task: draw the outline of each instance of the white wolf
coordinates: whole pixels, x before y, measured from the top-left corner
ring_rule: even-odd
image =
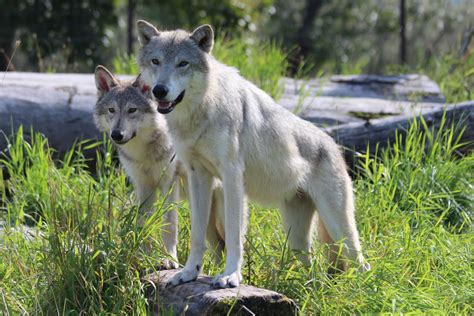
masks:
[[[98,100],[95,107],[94,118],[98,128],[109,135],[118,151],[119,159],[126,172],[133,184],[142,209],[145,213],[140,217],[142,223],[150,213],[154,212],[153,207],[157,199],[157,190],[161,191],[161,196],[166,196],[169,203],[177,202],[180,198],[179,187],[170,190],[178,177],[185,182],[184,171],[175,157],[175,153],[168,132],[168,128],[165,118],[156,111],[157,105],[153,102],[148,86],[141,81],[139,77],[129,82],[120,81],[103,66],[97,66],[95,74],[95,79],[98,92]],[[222,192],[217,181],[211,212],[212,221],[208,229],[208,238],[214,251],[215,259],[219,261],[219,256],[224,247],[223,238],[223,219]],[[173,208],[164,215],[162,237],[165,248],[172,260],[165,259],[162,263],[163,268],[177,268],[178,217],[176,210]]]
[[[182,161],[188,174],[191,212],[191,250],[185,266],[182,271],[169,281],[170,286],[197,279],[205,247],[205,235],[211,200],[211,185],[215,177],[223,183],[225,212],[225,242],[227,250],[225,272],[214,279],[213,285],[217,287],[238,286],[241,280],[241,269],[246,221],[247,196],[261,204],[279,206],[291,247],[297,250],[303,263],[310,264],[309,254],[312,240],[313,220],[317,210],[319,215],[318,228],[320,240],[333,245],[329,259],[336,265],[335,242],[343,241],[343,253],[346,259],[356,262],[361,271],[371,268],[363,258],[354,216],[354,205],[352,187],[340,149],[330,137],[312,124],[299,118],[275,103],[270,96],[239,75],[238,71],[221,63],[210,55],[213,44],[213,29],[208,25],[200,26],[191,33],[181,30],[160,32],[148,22],[138,21],[139,40],[142,46],[137,59],[144,81],[152,87],[153,94],[158,101],[158,111],[165,114],[178,156]]]

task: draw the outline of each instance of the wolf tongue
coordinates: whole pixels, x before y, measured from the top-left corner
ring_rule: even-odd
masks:
[[[159,107],[163,108],[167,108],[171,106],[172,102],[173,101],[159,101],[158,104],[159,102]]]

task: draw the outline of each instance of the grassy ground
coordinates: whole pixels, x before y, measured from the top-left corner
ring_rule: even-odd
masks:
[[[353,269],[330,280],[325,273],[329,265],[323,256],[323,246],[316,243],[313,249],[314,265],[309,268],[302,267],[287,249],[284,230],[275,229],[281,221],[278,211],[251,205],[244,269],[244,282],[279,291],[296,300],[303,314],[382,313],[474,314],[474,270],[472,266],[474,173],[474,154],[459,157],[456,153],[459,145],[454,135],[452,126],[446,126],[436,135],[421,123],[415,123],[405,138],[401,138],[388,150],[371,157],[361,155],[358,173],[354,186],[356,192],[357,218],[364,251],[373,269],[366,274],[356,274]],[[141,247],[148,242],[159,249],[160,214],[166,211],[161,200],[157,203],[157,212],[142,230],[136,226],[137,206],[131,189],[122,170],[118,169],[112,159],[111,146],[106,142],[107,155],[99,155],[94,176],[86,169],[86,162],[81,157],[81,145],[60,161],[55,162],[45,140],[39,134],[26,143],[21,128],[11,140],[8,157],[2,157],[0,161],[4,166],[0,179],[0,219],[6,227],[0,235],[0,314],[141,314],[147,311],[147,302],[142,291],[145,284],[140,281],[140,271],[156,264],[164,256],[159,251],[147,256]],[[220,56],[228,62],[241,67],[243,73],[262,85],[268,84],[265,89],[277,97],[279,92],[274,80],[285,69],[276,67],[282,52],[266,54],[262,50],[233,46],[236,54],[245,53],[260,66],[246,65],[223,47]],[[188,204],[175,205],[180,209],[180,230],[179,259],[183,264],[189,251],[189,219]],[[445,80],[452,79],[449,98],[461,98],[456,91],[464,92],[465,81],[456,79],[457,67]],[[206,256],[203,273],[217,274],[222,268],[211,263]],[[265,68],[272,60],[276,63],[267,67],[273,72],[259,77],[259,69]],[[33,228],[25,239],[20,224],[26,224]],[[273,54],[278,57],[265,60]]]

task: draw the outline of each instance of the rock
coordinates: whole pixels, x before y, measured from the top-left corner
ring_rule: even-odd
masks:
[[[159,271],[146,276],[145,280],[149,282],[146,293],[147,297],[153,302],[153,312],[157,315],[165,314],[170,312],[177,315],[270,315],[279,315],[297,315],[297,306],[292,300],[285,296],[276,292],[247,285],[242,285],[236,288],[216,289],[211,287],[212,278],[207,276],[199,276],[196,281],[172,287],[165,287],[166,281],[179,271],[180,269]]]

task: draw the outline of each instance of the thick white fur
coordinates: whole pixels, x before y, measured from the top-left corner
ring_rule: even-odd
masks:
[[[134,186],[137,197],[144,212],[140,219],[140,226],[155,211],[154,206],[157,199],[157,191],[160,191],[162,197],[166,197],[167,204],[171,206],[169,210],[164,213],[162,233],[162,238],[165,250],[173,260],[165,260],[162,265],[166,268],[177,268],[178,217],[175,204],[180,201],[178,184],[175,181],[177,177],[177,160],[171,161],[173,153],[171,150],[171,143],[167,136],[167,125],[158,114],[154,119],[150,117],[151,123],[149,128],[141,127],[135,138],[125,144],[120,146],[119,153],[119,158],[122,165]],[[161,149],[156,146],[151,151],[148,147],[153,140],[156,144],[158,133],[162,134],[164,146]],[[178,186],[173,189],[173,185]]]
[[[134,133],[137,135],[126,143],[121,145],[116,145],[120,162],[133,184],[141,209],[140,226],[154,211],[154,205],[157,199],[157,191],[167,198],[167,203],[174,203],[179,201],[178,190],[172,190],[172,186],[176,178],[177,168],[177,160],[171,161],[174,152],[168,133],[167,123],[163,117],[157,114],[153,115],[148,114],[143,116],[138,126],[132,122],[122,122],[125,135]],[[178,215],[173,206],[169,211],[164,214],[162,236],[165,250],[172,260],[165,259],[162,264],[166,268],[177,268],[177,249]],[[115,122],[107,119],[106,115],[95,114],[96,124],[101,131],[110,134]],[[125,116],[119,119],[126,121]]]
[[[119,122],[124,135],[136,135],[124,144],[115,144],[117,149],[120,162],[133,184],[137,198],[140,204],[141,214],[138,225],[143,225],[147,218],[155,211],[154,206],[159,191],[162,197],[166,197],[166,201],[169,208],[163,218],[162,238],[166,253],[172,258],[161,261],[161,265],[166,269],[178,267],[177,251],[178,235],[178,215],[174,204],[185,197],[185,192],[180,191],[178,178],[186,185],[186,176],[184,171],[175,155],[165,118],[156,111],[156,105],[152,105],[153,111],[144,112],[138,109],[132,120],[126,115],[127,109],[121,109],[119,104],[134,107],[132,96],[119,90],[125,87],[131,87],[131,83],[122,83],[115,79],[112,74],[106,70],[98,69],[106,79],[111,79],[115,81],[114,86],[107,88],[112,89],[116,86],[121,85],[110,92],[113,96],[105,105],[98,102],[94,118],[98,128],[109,135]],[[224,247],[223,240],[223,203],[222,190],[220,183],[216,181],[213,188],[213,197],[211,215],[212,222],[207,231],[208,240],[214,252],[214,261],[220,261],[220,257]],[[116,109],[113,115],[100,111],[97,107],[109,107],[113,105]],[[101,91],[99,87],[99,96],[109,93],[109,91]]]
[[[306,264],[310,264],[309,254],[311,243],[314,218],[318,209],[322,239],[329,243],[343,241],[345,258],[356,262],[364,271],[370,268],[363,258],[354,216],[354,206],[352,186],[339,148],[329,136],[310,123],[299,118],[283,108],[264,92],[240,76],[237,70],[221,63],[207,54],[208,71],[193,71],[189,76],[187,85],[177,90],[187,90],[184,99],[173,111],[165,116],[179,157],[183,162],[189,176],[191,216],[191,249],[185,268],[169,282],[173,285],[193,280],[197,277],[205,249],[205,235],[209,214],[213,179],[220,179],[223,185],[225,209],[225,241],[227,252],[225,272],[214,279],[214,285],[220,287],[237,286],[242,279],[241,272],[244,238],[246,226],[247,197],[265,206],[278,206],[281,212],[291,248],[299,250],[299,257]],[[153,87],[157,79],[149,66],[142,67],[142,74],[145,82]],[[146,56],[139,56],[139,65],[147,65]],[[157,40],[165,38],[172,32],[161,32]],[[160,76],[160,84],[167,82]]]

